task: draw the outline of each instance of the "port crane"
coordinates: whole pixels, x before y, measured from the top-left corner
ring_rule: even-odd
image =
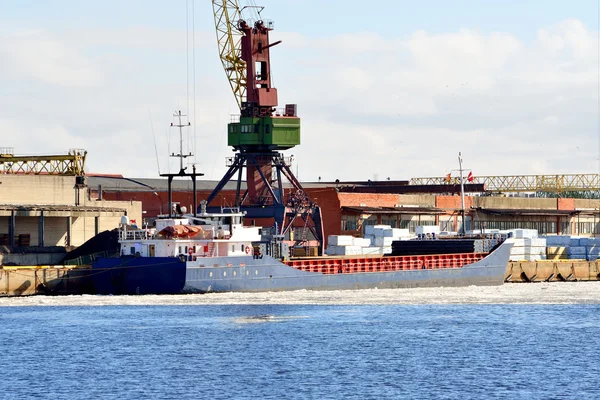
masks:
[[[309,242],[308,232],[312,232],[312,239],[318,243],[318,255],[323,253],[323,225],[320,207],[309,197],[292,171],[290,158],[283,155],[281,151],[290,149],[300,144],[300,121],[295,104],[288,104],[282,109],[278,108],[278,93],[271,83],[270,50],[281,41],[270,43],[269,32],[273,30],[273,22],[259,18],[255,21],[245,20],[237,0],[213,0],[213,10],[220,58],[233,93],[241,113],[233,117],[227,128],[228,143],[236,152],[235,156],[229,159],[227,172],[207,199],[207,206],[215,208],[214,201],[225,185],[237,175],[235,206],[246,212],[246,218],[274,218],[275,235],[281,235],[298,246],[307,246]],[[246,172],[246,190],[242,194],[241,189],[244,168]],[[301,227],[301,234],[294,237],[293,227]],[[289,188],[284,191],[283,176],[288,180]]]
[[[15,155],[13,147],[4,147],[0,149],[0,174],[15,174],[38,175],[42,174],[53,175],[75,176],[83,178],[85,175],[85,163],[87,151],[82,149],[70,149],[67,154],[53,155],[21,156]]]

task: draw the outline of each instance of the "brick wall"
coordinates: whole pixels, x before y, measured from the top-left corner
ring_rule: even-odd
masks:
[[[558,198],[557,201],[557,209],[560,210],[574,210],[575,208],[575,199],[563,198]]]
[[[461,209],[461,196],[436,196],[436,207],[441,209],[445,209],[452,210]],[[470,196],[465,196],[465,209],[471,208],[474,204],[474,198]]]
[[[358,207],[362,206],[369,207],[394,207],[398,202],[398,194],[374,194],[352,193],[338,193],[340,207]]]

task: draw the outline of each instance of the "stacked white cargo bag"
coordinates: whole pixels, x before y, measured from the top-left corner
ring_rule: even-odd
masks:
[[[514,238],[514,243],[511,250],[510,259],[512,261],[537,261],[546,260],[546,238],[542,238],[538,237],[538,231],[534,229],[517,229],[512,231]]]
[[[575,236],[563,235],[550,235],[546,237],[547,246],[546,251],[548,260],[558,261],[563,260],[580,260],[595,261],[600,258],[600,238],[587,238]]]
[[[328,244],[325,253],[328,255],[362,255],[361,246],[354,244],[354,237],[347,235],[328,235]]]
[[[546,241],[546,248],[547,260],[555,261],[566,260],[568,259],[568,250],[570,245],[571,237],[566,235],[549,235],[545,237]]]
[[[409,240],[413,238],[408,229],[393,228],[389,225],[367,225],[365,228],[365,238],[370,240],[370,247],[363,247],[363,254],[390,254],[392,251],[392,242],[399,240]]]
[[[580,245],[586,247],[586,259],[589,261],[595,261],[600,258],[600,238],[579,238]]]

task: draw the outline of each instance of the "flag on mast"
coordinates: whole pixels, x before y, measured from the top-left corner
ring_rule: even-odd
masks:
[[[446,176],[445,180],[446,182],[450,182],[451,180],[451,173],[448,173]]]
[[[467,177],[468,182],[473,182],[474,178],[472,171],[470,171]]]

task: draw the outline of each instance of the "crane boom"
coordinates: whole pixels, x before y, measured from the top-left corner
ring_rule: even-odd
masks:
[[[246,97],[246,63],[241,57],[241,40],[243,33],[236,29],[236,25],[241,16],[241,12],[237,0],[213,0],[213,10],[220,58],[235,98],[240,109]]]

